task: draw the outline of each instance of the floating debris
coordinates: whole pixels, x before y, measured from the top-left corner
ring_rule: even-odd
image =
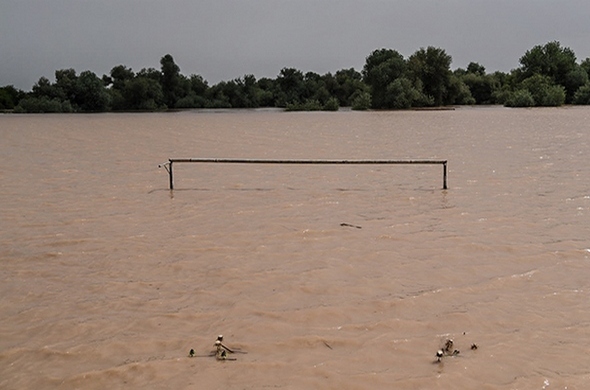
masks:
[[[449,354],[453,347],[454,343],[452,339],[447,339],[445,343],[445,345],[443,351],[447,354]]]
[[[436,354],[437,362],[441,362],[441,360],[444,355],[444,351],[441,349],[442,350],[438,350]]]
[[[362,229],[362,227],[360,226],[347,223],[341,223],[340,226],[345,227],[350,227],[360,229]]]
[[[235,353],[240,353],[245,354],[248,352],[242,351],[238,348],[230,348],[223,344],[223,335],[218,335],[214,345],[217,348],[208,355],[213,356],[218,360],[236,360],[238,359],[228,357],[228,353],[232,354]]]
[[[445,356],[455,356],[461,353],[458,349],[453,349],[454,343],[452,339],[447,339],[445,343],[443,348],[438,350],[436,354],[436,362],[441,362],[442,358]]]
[[[443,350],[446,355],[453,356],[457,355],[461,352],[458,350],[453,350],[453,347],[454,343],[452,339],[447,339],[447,340],[443,349]]]
[[[216,347],[218,342],[220,346],[228,352],[231,353],[239,353],[246,354],[247,352],[240,350],[242,349],[236,348],[230,348],[227,346],[223,344],[223,335],[218,335],[216,340],[215,345],[216,345]]]
[[[227,352],[234,353],[234,351],[228,347],[226,346],[222,343],[223,339],[223,335],[218,335],[217,339],[215,343],[215,345],[219,345],[227,351]]]
[[[217,360],[223,360],[223,361],[228,360],[232,360],[234,361],[238,359],[233,358],[229,358],[227,355],[227,350],[219,340],[218,339],[215,343],[216,347],[216,351],[215,356]]]

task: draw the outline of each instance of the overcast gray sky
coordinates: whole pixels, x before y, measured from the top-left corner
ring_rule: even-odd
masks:
[[[252,74],[258,77],[276,77],[282,68],[290,67],[322,74],[352,67],[360,71],[368,55],[375,49],[388,48],[397,50],[406,58],[422,47],[433,46],[444,49],[453,58],[452,69],[463,68],[473,61],[485,66],[487,71],[509,71],[519,66],[519,58],[533,46],[556,40],[576,53],[579,62],[590,56],[590,0],[0,0],[0,86],[11,84],[28,92],[41,75],[53,81],[55,69],[73,68],[78,72],[90,70],[101,76],[121,63],[136,71],[149,67],[160,68],[159,59],[166,54],[171,54],[185,75],[199,74],[211,84]]]

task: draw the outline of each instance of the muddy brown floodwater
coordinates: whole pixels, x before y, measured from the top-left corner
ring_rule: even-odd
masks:
[[[74,389],[139,388],[201,389],[385,389],[585,389],[590,381],[590,107],[515,109],[486,107],[439,111],[288,113],[271,110],[189,111],[174,113],[72,115],[1,115],[0,124],[0,389]],[[174,164],[175,191],[168,190],[168,173],[157,166],[171,158],[339,159],[448,159],[448,190],[443,190],[441,166],[351,166],[203,164]],[[248,353],[232,355],[236,361],[220,361],[208,356],[219,333],[224,335],[223,343]],[[460,353],[435,363],[436,353],[450,337]]]

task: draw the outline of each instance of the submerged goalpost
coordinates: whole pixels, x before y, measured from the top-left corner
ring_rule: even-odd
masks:
[[[159,168],[164,167],[167,171],[169,175],[169,189],[174,190],[173,163],[217,163],[250,164],[323,164],[343,165],[348,164],[368,165],[372,164],[407,165],[413,164],[430,165],[443,165],[443,190],[448,189],[447,184],[447,160],[296,160],[258,159],[239,159],[217,158],[170,158],[168,162],[158,165]]]

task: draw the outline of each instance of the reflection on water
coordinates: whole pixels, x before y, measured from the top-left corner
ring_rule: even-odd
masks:
[[[442,111],[303,113],[252,111],[79,115],[5,115],[0,117],[1,253],[0,348],[0,388],[102,388],[106,387],[225,388],[455,388],[584,388],[590,364],[585,348],[589,324],[590,168],[588,157],[590,109],[580,108],[517,110],[494,107]],[[168,190],[168,173],[157,164],[168,159],[192,157],[275,159],[448,159],[448,190],[442,190],[439,166],[174,165],[175,191]],[[233,346],[248,351],[235,361],[219,362],[213,358],[187,357],[191,348],[197,356],[209,354],[219,333]],[[436,352],[451,337],[460,354],[433,365]]]

